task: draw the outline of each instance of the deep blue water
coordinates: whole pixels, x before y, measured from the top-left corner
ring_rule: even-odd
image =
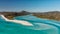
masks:
[[[0,34],[60,34],[59,31],[60,33],[60,22],[55,20],[50,20],[46,19],[38,18],[32,15],[24,15],[26,16],[21,16],[15,17],[12,19],[21,20],[27,21],[33,24],[35,26],[25,26],[21,24],[18,24],[13,22],[9,22],[5,21],[0,15]]]

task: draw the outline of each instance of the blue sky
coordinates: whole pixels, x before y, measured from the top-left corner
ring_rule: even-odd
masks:
[[[19,11],[24,10],[32,12],[41,12],[54,11],[60,11],[60,0],[0,0],[0,11]]]

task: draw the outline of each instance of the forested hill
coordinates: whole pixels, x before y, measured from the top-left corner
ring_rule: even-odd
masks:
[[[0,14],[2,14],[6,17],[10,19],[11,19],[16,16],[19,16],[31,14],[32,13],[30,13],[26,11],[14,12],[10,11],[12,12],[7,11],[5,12],[0,12]]]

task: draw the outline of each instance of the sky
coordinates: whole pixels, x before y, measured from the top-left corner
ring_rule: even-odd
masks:
[[[60,0],[0,0],[0,11],[22,11],[23,10],[31,12],[42,12],[55,11],[60,11]]]

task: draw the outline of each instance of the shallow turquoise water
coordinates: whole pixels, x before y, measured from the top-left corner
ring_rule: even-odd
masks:
[[[24,16],[20,16],[13,18],[17,20],[22,20],[27,21],[33,24],[35,26],[24,26],[24,25],[11,22],[9,22],[5,21],[0,15],[0,34],[60,34],[59,31],[60,33],[60,22],[54,20],[50,20],[39,18],[36,17],[31,15],[28,15]]]

